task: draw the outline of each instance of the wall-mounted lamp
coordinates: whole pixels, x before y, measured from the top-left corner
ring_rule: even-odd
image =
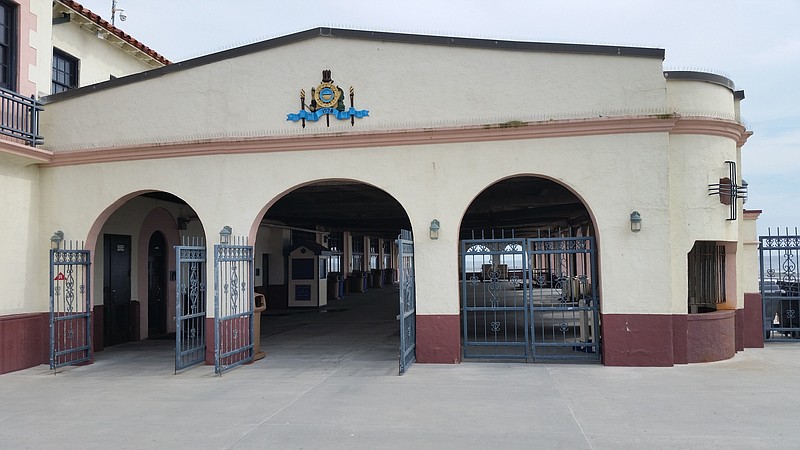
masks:
[[[743,204],[747,202],[748,198],[748,185],[749,185],[743,178],[742,180],[742,185],[740,186],[740,190],[742,194],[742,195],[739,197],[743,199]]]
[[[64,239],[64,232],[58,229],[50,239],[51,243],[51,249],[55,250],[59,250],[62,242]]]
[[[224,226],[220,232],[219,231],[220,240],[220,244],[225,245],[226,245],[230,244],[232,232],[232,230],[230,226]]]
[[[642,217],[638,211],[634,211],[630,214],[631,232],[637,233],[641,231],[642,225]]]
[[[436,219],[435,219],[431,221],[430,228],[430,239],[435,240],[437,240],[439,236],[440,224],[440,222]]]

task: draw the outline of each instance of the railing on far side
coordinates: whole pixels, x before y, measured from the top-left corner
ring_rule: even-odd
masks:
[[[39,133],[39,113],[44,110],[43,105],[32,96],[26,97],[8,89],[0,88],[0,135],[22,140],[26,145],[35,146],[43,143],[43,138]]]

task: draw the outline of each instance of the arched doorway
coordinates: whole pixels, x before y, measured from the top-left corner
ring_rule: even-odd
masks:
[[[171,337],[176,330],[176,274],[178,270],[175,247],[188,240],[202,241],[205,232],[197,214],[182,198],[164,191],[137,191],[122,197],[104,210],[91,227],[87,241],[87,247],[94,250],[94,292],[99,293],[93,296],[93,327],[95,331],[95,351],[101,351],[106,347],[153,338]],[[146,347],[152,352],[163,352],[166,365],[175,357],[176,351],[169,340],[164,340],[164,346],[153,342]],[[205,291],[201,302],[205,306]]]
[[[404,209],[396,199],[383,190],[359,181],[338,179],[312,182],[289,190],[266,207],[252,234],[256,236],[256,290],[266,296],[267,309],[262,318],[262,345],[269,358],[337,359],[366,358],[396,363],[399,344],[398,322],[400,299],[398,238],[402,230],[410,230],[410,221]],[[413,269],[402,274],[413,276]]]
[[[488,187],[475,198],[464,214],[460,231],[460,290],[462,309],[462,341],[465,359],[583,360],[600,361],[599,302],[595,230],[590,212],[577,195],[556,181],[541,177],[517,176],[500,181]]]
[[[156,231],[151,234],[148,245],[148,265],[147,269],[148,285],[148,338],[161,337],[167,333],[167,306],[169,298],[167,287],[168,272],[167,255],[168,250],[166,240],[161,231]]]

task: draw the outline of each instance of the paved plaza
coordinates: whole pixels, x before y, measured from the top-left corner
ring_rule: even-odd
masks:
[[[777,448],[798,447],[797,432],[800,415],[794,407],[800,403],[800,345],[774,342],[763,349],[748,349],[729,361],[662,368],[626,368],[587,364],[464,363],[456,365],[414,364],[404,376],[397,376],[397,321],[379,310],[391,311],[397,289],[389,289],[357,309],[343,305],[325,312],[285,313],[265,318],[264,342],[267,358],[217,377],[211,366],[198,366],[174,375],[172,341],[155,340],[119,345],[97,353],[93,365],[65,368],[55,374],[45,365],[0,376],[0,449],[131,449],[148,448],[171,449],[370,449],[393,448],[426,449],[464,448],[527,449]]]

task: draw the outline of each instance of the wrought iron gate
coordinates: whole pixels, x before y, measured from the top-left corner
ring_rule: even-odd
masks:
[[[184,238],[183,246],[175,246],[176,256],[176,335],[175,358],[175,372],[182,370],[205,361],[206,345],[205,339],[206,301],[206,248],[201,238]]]
[[[222,244],[214,246],[215,302],[215,372],[219,374],[246,363],[252,362],[254,357],[254,318],[253,314],[254,310],[254,254],[253,247],[246,244],[246,239],[242,237],[234,237],[234,244]]]
[[[559,360],[600,360],[599,299],[593,287],[597,280],[593,237],[554,237],[527,239],[478,239],[462,241],[461,284],[464,358],[494,359]]]
[[[400,338],[399,363],[399,374],[403,374],[415,360],[416,327],[415,320],[415,302],[414,247],[411,232],[403,229],[397,240],[398,252],[398,265],[400,299],[399,304]]]
[[[795,235],[789,235],[788,228],[782,237],[779,230],[776,236],[759,236],[760,262],[760,288],[762,299],[765,338],[774,341],[794,340],[800,337],[800,280],[798,276],[798,261],[800,261],[800,236],[795,228]]]
[[[49,319],[50,339],[49,363],[51,369],[87,362],[91,360],[92,352],[92,335],[90,283],[90,252],[75,242],[65,242],[66,249],[50,249],[50,315]]]

